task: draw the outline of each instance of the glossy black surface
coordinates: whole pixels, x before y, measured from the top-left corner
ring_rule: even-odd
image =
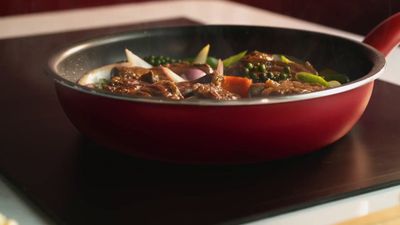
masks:
[[[189,166],[168,164],[131,158],[100,147],[79,134],[67,119],[58,103],[51,80],[43,74],[49,54],[56,49],[73,41],[119,30],[178,24],[194,24],[186,18],[149,24],[142,24],[123,27],[12,39],[0,41],[0,68],[2,72],[0,79],[0,141],[0,172],[37,205],[61,224],[76,225],[101,224],[189,224],[194,225],[217,224],[233,224],[258,219],[304,207],[400,183],[400,105],[396,104],[400,95],[400,87],[377,80],[370,104],[360,121],[350,133],[336,143],[316,153],[289,159],[253,165],[231,166]]]

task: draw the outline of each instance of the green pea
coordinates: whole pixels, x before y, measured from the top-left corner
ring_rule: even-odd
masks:
[[[251,63],[247,63],[246,68],[248,68],[250,70],[254,68],[254,65]]]
[[[265,64],[261,64],[258,68],[259,71],[261,72],[265,72],[266,71],[266,67]]]
[[[268,76],[266,72],[265,72],[261,74],[260,79],[262,82],[266,82],[264,81],[268,80]]]
[[[249,74],[250,70],[248,68],[244,68],[244,72],[245,74]]]
[[[282,80],[286,80],[288,78],[288,74],[284,73],[282,73],[279,75],[279,79]]]
[[[255,82],[258,80],[258,76],[257,73],[251,73],[250,77],[254,80],[252,81],[256,81]]]
[[[272,72],[268,72],[267,74],[267,78],[270,79],[274,78],[274,74]]]
[[[206,60],[206,63],[209,65],[214,69],[216,69],[218,63],[218,59],[214,57],[208,56]]]

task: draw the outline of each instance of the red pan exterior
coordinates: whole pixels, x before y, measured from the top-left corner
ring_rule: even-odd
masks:
[[[100,144],[118,151],[143,158],[182,163],[246,163],[270,160],[312,152],[332,143],[344,136],[358,120],[366,108],[372,92],[373,81],[352,90],[328,96],[305,100],[264,105],[228,106],[220,106],[176,105],[145,103],[107,98],[78,91],[60,84],[56,83],[57,94],[66,113],[75,126],[84,134]]]
[[[211,163],[215,164],[240,163],[251,163],[277,159],[311,152],[333,143],[348,133],[361,116],[367,105],[373,89],[373,82],[384,68],[384,56],[399,44],[400,36],[399,28],[400,20],[400,12],[382,23],[368,35],[364,42],[376,48],[380,53],[366,45],[341,38],[323,34],[297,30],[262,27],[236,26],[205,26],[183,27],[128,33],[105,38],[96,39],[63,51],[56,55],[49,61],[50,75],[54,77],[57,92],[60,102],[71,121],[82,133],[98,143],[111,149],[139,157],[181,163]],[[322,65],[343,71],[350,76],[352,82],[331,92],[322,91],[319,96],[289,99],[290,101],[263,102],[256,99],[248,101],[240,101],[233,105],[223,103],[215,104],[205,101],[200,104],[172,104],[167,101],[156,102],[95,94],[74,85],[82,72],[113,62],[122,54],[122,49],[130,46],[143,55],[155,54],[168,55],[172,52],[181,57],[199,49],[204,40],[211,41],[216,55],[238,52],[242,49],[267,49],[272,52],[277,52],[309,59],[317,65]]]
[[[363,42],[372,46],[386,56],[400,43],[400,11],[382,22],[371,31],[365,38]]]

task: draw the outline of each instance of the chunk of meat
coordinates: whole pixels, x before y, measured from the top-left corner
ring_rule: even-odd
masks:
[[[220,86],[217,86],[211,83],[212,84],[205,84],[195,83],[193,86],[193,91],[194,95],[200,98],[212,99],[221,100],[235,100],[240,98],[240,96],[236,94],[230,92],[224,89]]]
[[[265,86],[264,90],[261,91],[261,96],[280,95],[285,95],[296,94],[307,93],[322,90],[327,88],[323,86],[318,84],[302,83],[304,82],[285,80],[280,82],[276,82],[271,80],[269,80],[265,82]]]
[[[274,58],[273,55],[257,51],[253,51],[244,56],[241,60],[242,62],[247,63],[252,62],[250,63],[255,63],[260,62],[264,63],[269,61],[269,62],[273,61]]]
[[[134,96],[149,97],[163,97],[174,100],[180,100],[184,98],[179,89],[174,82],[167,80],[163,80],[156,82],[152,84],[144,82],[137,80],[132,80],[132,82],[124,82],[126,83],[115,82],[112,80],[110,84],[103,85],[103,89],[115,93],[125,94]],[[113,77],[114,79],[118,77]]]
[[[112,73],[113,77],[117,76],[121,78],[121,82],[129,82],[129,80],[142,80],[146,82],[152,83],[156,82],[160,80],[169,80],[169,79],[163,72],[160,67],[154,67],[150,69],[141,67],[116,66],[113,71]],[[143,78],[141,77],[144,76]]]

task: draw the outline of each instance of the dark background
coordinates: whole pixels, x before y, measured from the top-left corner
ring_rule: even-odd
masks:
[[[365,34],[381,21],[393,14],[400,11],[400,0],[350,0],[344,1],[322,0],[278,0],[234,0],[234,1],[280,13],[310,21],[334,27],[344,30],[360,34]],[[143,2],[147,0],[6,0],[1,3],[0,12],[0,16],[12,15],[48,11],[60,10],[87,7],[105,5],[109,5],[133,2]]]

